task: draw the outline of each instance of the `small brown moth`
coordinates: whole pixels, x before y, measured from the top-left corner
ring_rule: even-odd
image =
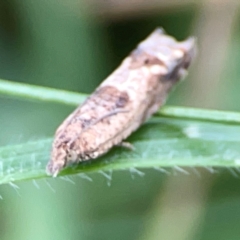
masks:
[[[64,167],[70,163],[76,163],[90,159],[94,159],[107,152],[115,145],[132,146],[123,141],[165,103],[168,94],[173,85],[186,74],[188,68],[194,55],[195,49],[194,39],[190,38],[182,42],[178,42],[173,38],[165,34],[162,29],[157,29],[142,42],[138,46],[106,80],[88,97],[86,101],[75,110],[59,127],[56,132],[52,147],[51,159],[47,166],[47,173],[55,177]]]

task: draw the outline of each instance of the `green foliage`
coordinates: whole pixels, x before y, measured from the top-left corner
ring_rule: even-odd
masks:
[[[78,166],[72,166],[63,171],[60,175],[66,175],[98,171],[109,171],[138,168],[154,168],[159,169],[167,167],[196,167],[200,166],[207,167],[238,167],[240,163],[239,157],[240,153],[239,143],[240,139],[240,113],[235,113],[197,109],[176,107],[164,107],[127,140],[135,146],[135,151],[119,148],[115,148],[105,155],[96,160],[89,161],[80,163]],[[43,178],[47,177],[45,171],[45,167],[49,158],[52,139],[42,139],[34,142],[30,142],[19,145],[6,146],[0,148],[0,172],[0,184],[23,180]],[[16,83],[11,83],[1,80],[0,85],[0,92],[6,95],[10,95],[18,97],[22,97],[27,100],[33,99],[41,101],[45,101],[76,105],[85,98],[85,95],[52,89]]]
[[[54,131],[64,118],[81,102],[85,99],[86,95],[59,91],[35,86],[45,86],[77,92],[89,93],[119,65],[120,61],[144,38],[157,26],[161,26],[170,34],[181,40],[191,35],[198,39],[199,50],[195,63],[195,67],[191,68],[189,77],[179,85],[169,99],[168,104],[180,106],[194,106],[235,111],[240,111],[239,99],[240,73],[239,63],[240,59],[240,22],[237,13],[237,1],[226,1],[226,4],[190,4],[186,1],[146,1],[146,5],[137,4],[133,1],[111,1],[111,4],[89,4],[93,7],[88,11],[87,1],[38,1],[28,0],[24,1],[0,1],[0,78],[23,82],[25,84],[17,84],[11,81],[0,81],[0,118],[1,122],[0,149],[0,202],[0,240],[63,240],[68,239],[97,240],[151,240],[155,239],[180,240],[227,240],[239,240],[240,191],[239,184],[239,126],[240,118],[238,113],[166,106],[128,139],[136,148],[135,152],[116,147],[106,155],[99,159],[66,169],[56,178],[46,178],[45,167],[48,160]],[[133,8],[126,7],[129,3]],[[114,171],[105,169],[118,169]]]

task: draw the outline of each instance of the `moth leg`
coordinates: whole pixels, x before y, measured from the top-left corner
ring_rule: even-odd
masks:
[[[118,144],[117,145],[117,146],[127,148],[129,150],[134,151],[135,149],[135,148],[131,143],[127,142],[122,142]]]

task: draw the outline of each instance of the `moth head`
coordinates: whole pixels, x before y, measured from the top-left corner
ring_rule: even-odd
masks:
[[[75,144],[69,140],[68,141],[64,140],[66,141],[61,141],[57,143],[55,142],[54,141],[51,156],[51,158],[47,166],[47,168],[46,170],[48,174],[54,176],[52,177],[56,177],[61,170],[68,165],[72,163],[77,161],[78,157],[77,151],[75,149]]]
[[[66,149],[64,145],[60,146],[56,148],[54,146],[53,148],[50,161],[49,162],[46,168],[47,174],[51,175],[54,177],[56,177],[61,170],[66,166],[67,162],[67,154],[68,156]]]

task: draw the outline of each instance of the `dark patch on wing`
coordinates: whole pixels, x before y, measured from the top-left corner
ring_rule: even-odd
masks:
[[[162,78],[161,79],[162,82],[167,81],[172,81],[173,83],[178,81],[182,76],[182,71],[186,70],[188,68],[189,64],[189,60],[186,55],[185,57],[181,59],[177,62],[176,61],[176,65],[172,71],[171,71]]]
[[[112,86],[103,86],[105,87],[100,87],[92,97],[97,101],[106,100],[104,101],[110,102],[114,102],[114,101],[116,97],[119,93],[119,90],[116,88]]]
[[[179,80],[180,76],[180,70],[182,67],[183,66],[179,65],[177,66],[170,72],[163,77],[161,77],[161,82],[170,81],[171,81],[175,82]]]
[[[135,49],[131,54],[132,60],[131,65],[131,69],[132,69],[138,68],[143,66],[160,65],[165,66],[164,62],[159,59],[158,58],[151,55],[140,49]]]
[[[117,108],[124,108],[129,102],[129,96],[127,92],[118,90],[118,89],[112,86],[106,86],[99,88],[96,93],[95,98],[98,104],[105,107],[110,111],[114,110]]]
[[[92,120],[90,119],[81,119],[81,125],[82,129],[85,129],[86,128],[92,123],[93,119]]]
[[[118,98],[116,102],[116,107],[118,108],[122,108],[126,106],[128,104],[129,100],[129,95],[125,92],[120,92],[120,96],[118,96]]]

